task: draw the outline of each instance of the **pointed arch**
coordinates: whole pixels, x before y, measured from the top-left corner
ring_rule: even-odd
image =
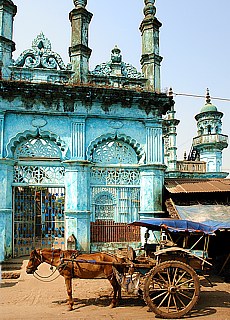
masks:
[[[90,161],[94,162],[94,154],[97,149],[98,148],[102,147],[109,143],[118,142],[123,143],[126,148],[130,150],[131,153],[135,153],[137,159],[136,163],[144,163],[145,157],[145,153],[143,149],[139,143],[134,139],[124,134],[114,134],[110,133],[108,134],[102,135],[90,143],[90,144],[87,149],[87,159]]]
[[[19,152],[20,147],[28,150],[28,146],[26,146],[26,142],[27,143],[31,140],[33,140],[35,145],[36,142],[45,145],[46,143],[49,148],[50,149],[54,148],[53,154],[55,158],[59,158],[60,160],[64,160],[68,158],[67,154],[68,152],[68,148],[65,142],[57,135],[49,131],[35,130],[36,131],[29,130],[27,130],[22,133],[18,133],[17,135],[10,139],[9,143],[8,143],[6,148],[7,150],[7,158],[15,158],[19,157],[17,156]],[[47,154],[51,159],[52,157],[52,151],[51,149],[49,154],[47,150]],[[34,157],[31,153],[28,152],[29,156]],[[46,156],[41,154],[41,157]]]

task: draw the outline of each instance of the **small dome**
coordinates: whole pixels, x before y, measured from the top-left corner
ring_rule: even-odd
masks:
[[[212,112],[212,111],[216,112],[218,111],[216,106],[210,103],[206,103],[201,109],[200,113],[207,112]]]

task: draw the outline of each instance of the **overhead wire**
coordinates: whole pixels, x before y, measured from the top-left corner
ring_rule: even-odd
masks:
[[[199,95],[193,94],[181,93],[177,93],[173,92],[172,95],[179,96],[195,97],[196,98],[206,98],[206,95]],[[230,102],[230,98],[213,97],[212,97],[209,97],[213,100],[217,100],[226,101]]]

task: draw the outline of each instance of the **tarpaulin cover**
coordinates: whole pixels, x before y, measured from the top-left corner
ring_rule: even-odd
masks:
[[[188,220],[176,220],[167,218],[163,219],[159,218],[155,218],[151,219],[142,219],[138,221],[133,222],[132,225],[140,226],[142,227],[146,227],[152,230],[159,230],[162,228],[168,229],[169,231],[176,232],[181,232],[198,233],[213,234],[217,230],[216,229],[209,226],[201,223]]]
[[[176,205],[176,208],[179,215],[181,219],[186,219],[198,222],[210,226],[214,229],[230,229],[230,206],[224,205],[198,205],[184,206],[180,206]]]

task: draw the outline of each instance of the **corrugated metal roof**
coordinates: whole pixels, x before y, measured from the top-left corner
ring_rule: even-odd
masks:
[[[177,179],[166,179],[165,182],[165,188],[171,193],[197,193],[222,192],[230,192],[230,179]]]

